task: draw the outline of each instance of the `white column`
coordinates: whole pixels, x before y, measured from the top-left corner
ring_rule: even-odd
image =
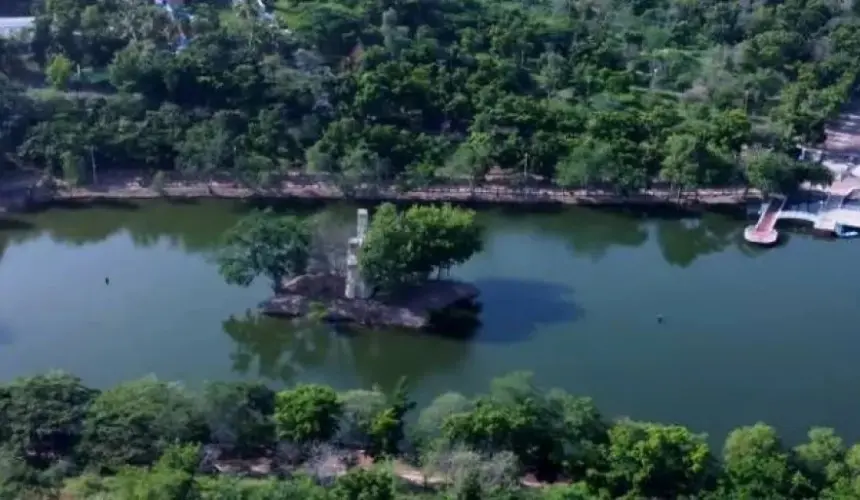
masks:
[[[363,241],[369,226],[369,214],[367,209],[358,209],[357,214],[357,238]]]
[[[367,209],[359,209],[357,212],[357,236],[348,240],[347,261],[347,271],[345,291],[345,297],[348,299],[362,299],[367,298],[367,288],[362,278],[358,262],[358,254],[363,243],[369,224],[369,215]]]
[[[359,240],[356,238],[352,238],[348,241],[347,258],[346,266],[347,270],[345,288],[345,298],[350,299],[354,299],[360,296],[360,276],[358,263],[357,250],[359,246]]]

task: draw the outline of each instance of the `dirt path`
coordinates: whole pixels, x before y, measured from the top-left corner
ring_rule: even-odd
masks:
[[[708,189],[684,192],[680,198],[677,192],[664,189],[648,190],[626,196],[610,191],[588,190],[566,190],[553,187],[513,187],[501,184],[489,184],[478,187],[458,186],[427,187],[415,190],[402,190],[393,185],[383,186],[368,184],[355,186],[348,193],[332,183],[295,180],[285,180],[271,187],[261,188],[251,188],[235,182],[223,181],[174,181],[165,183],[157,189],[140,179],[82,187],[61,187],[52,194],[51,200],[127,199],[150,199],[163,197],[186,198],[217,198],[240,199],[256,197],[275,199],[318,199],[322,200],[349,199],[372,201],[467,201],[489,203],[529,204],[552,203],[576,205],[574,204],[687,204],[694,203],[712,205],[738,204],[747,200],[759,198],[757,192],[740,188],[724,189]]]

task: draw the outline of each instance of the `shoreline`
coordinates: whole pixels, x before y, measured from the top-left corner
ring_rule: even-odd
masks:
[[[35,205],[49,204],[56,201],[136,200],[179,198],[192,199],[257,199],[286,200],[293,199],[326,201],[345,200],[380,202],[429,202],[478,203],[494,205],[603,205],[651,206],[656,205],[689,206],[694,205],[721,206],[734,206],[761,199],[761,195],[755,190],[742,188],[708,189],[682,192],[680,196],[676,190],[652,189],[626,195],[611,191],[578,189],[568,190],[547,186],[512,187],[507,185],[488,183],[472,188],[460,185],[434,186],[411,190],[402,190],[394,186],[358,185],[347,193],[332,183],[287,180],[274,187],[254,188],[241,185],[234,181],[193,181],[183,180],[168,182],[158,189],[135,182],[116,183],[93,186],[71,187],[61,186],[46,197],[32,200]]]
[[[625,195],[610,190],[590,189],[563,189],[549,185],[515,186],[492,181],[473,187],[455,184],[431,186],[410,190],[391,184],[381,186],[367,183],[358,185],[345,192],[333,183],[295,175],[287,176],[272,187],[249,187],[229,178],[166,180],[160,187],[153,187],[150,175],[124,173],[96,184],[76,187],[67,185],[61,181],[31,178],[27,181],[5,182],[0,180],[0,211],[13,212],[48,206],[54,203],[170,199],[294,200],[390,202],[433,202],[472,203],[490,205],[577,206],[609,206],[734,207],[761,200],[761,194],[756,190],[743,187],[681,191],[665,188],[648,189]],[[807,192],[821,191],[819,187],[806,187]]]

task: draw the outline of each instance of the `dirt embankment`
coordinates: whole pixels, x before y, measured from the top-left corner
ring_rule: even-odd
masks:
[[[647,205],[680,204],[733,205],[760,198],[758,191],[738,187],[719,189],[703,189],[680,192],[669,188],[655,188],[624,195],[612,190],[590,189],[562,189],[551,185],[538,183],[526,186],[518,185],[496,178],[490,178],[481,186],[458,185],[452,184],[412,189],[393,184],[364,183],[351,186],[347,189],[334,183],[301,174],[290,174],[269,182],[265,186],[253,187],[225,177],[195,178],[173,176],[156,181],[148,174],[136,172],[123,172],[100,176],[98,183],[84,186],[71,186],[59,181],[31,177],[29,183],[18,178],[14,182],[0,181],[0,203],[11,210],[22,206],[48,203],[52,201],[109,199],[208,198],[242,199],[253,198],[284,199],[312,199],[327,200],[350,199],[369,201],[397,201],[474,202],[492,204]]]

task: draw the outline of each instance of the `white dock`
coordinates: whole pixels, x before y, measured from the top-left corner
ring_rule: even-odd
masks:
[[[778,239],[778,233],[775,227],[778,220],[793,220],[811,223],[816,231],[838,234],[838,227],[860,228],[860,210],[844,208],[845,201],[852,193],[860,191],[860,188],[852,187],[842,188],[835,183],[827,190],[828,196],[817,212],[795,209],[785,210],[786,198],[782,197],[773,197],[764,204],[759,220],[755,225],[749,226],[744,230],[744,237],[749,242],[764,245],[773,245]]]

